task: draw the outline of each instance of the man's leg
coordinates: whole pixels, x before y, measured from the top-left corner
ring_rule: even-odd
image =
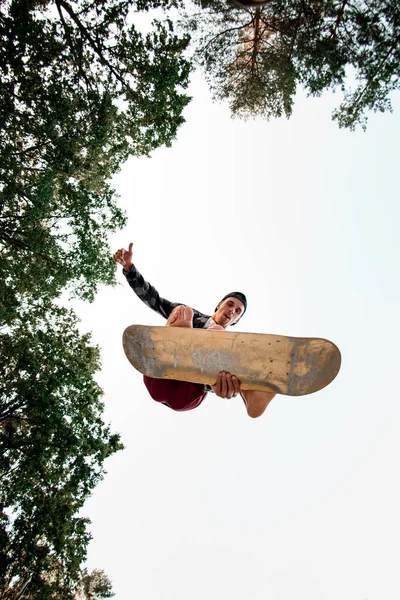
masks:
[[[167,379],[157,379],[144,376],[144,382],[152,398],[156,401],[164,404],[176,411],[186,411],[197,407],[201,403],[205,396],[206,392],[203,385],[194,383]],[[183,327],[192,328],[193,311],[190,307],[182,306],[178,306],[173,310],[166,323],[166,327]]]
[[[193,322],[193,311],[191,307],[183,306],[183,305],[175,308],[171,313],[166,323],[166,327],[182,327],[193,328],[192,320]]]
[[[253,418],[256,418],[262,415],[269,403],[275,396],[275,392],[264,392],[253,390],[241,390],[240,386],[240,382],[235,375],[225,371],[219,372],[216,384],[211,386],[213,390],[218,397],[230,399],[240,394],[244,402],[249,416]]]
[[[144,376],[144,382],[150,395],[155,401],[163,404],[176,411],[185,411],[193,409],[200,405],[206,394],[204,387],[199,384],[168,379],[158,379]]]
[[[253,390],[245,390],[240,392],[246,406],[249,417],[256,418],[262,415],[266,409],[268,405],[275,396],[277,394],[274,392],[265,392]]]

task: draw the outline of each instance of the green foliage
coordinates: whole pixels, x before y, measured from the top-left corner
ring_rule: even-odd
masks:
[[[80,570],[90,536],[87,531],[88,520],[77,514],[104,473],[103,464],[107,457],[122,448],[118,435],[112,434],[102,420],[103,404],[101,400],[102,392],[92,376],[100,366],[98,348],[91,346],[89,335],[81,336],[78,330],[76,317],[66,309],[48,306],[33,309],[14,322],[10,330],[0,334],[0,359],[3,366],[3,375],[0,387],[0,534],[1,541],[0,589],[12,587],[13,582],[30,578],[29,595],[37,599],[53,597],[71,598],[80,579]]]
[[[185,93],[191,68],[183,54],[190,38],[176,35],[170,19],[145,24],[140,31],[135,25],[137,11],[175,7],[177,0],[4,0],[0,5],[0,355],[2,370],[0,391],[0,600],[14,599],[24,583],[29,582],[24,598],[69,600],[84,589],[87,598],[104,598],[112,596],[111,585],[102,571],[81,574],[88,541],[87,520],[78,512],[104,473],[104,460],[122,447],[118,437],[102,422],[102,393],[93,376],[99,367],[99,354],[87,335],[80,336],[75,315],[54,303],[64,290],[91,301],[99,285],[114,283],[115,270],[107,240],[109,234],[125,225],[125,218],[109,181],[129,155],[149,155],[156,147],[170,146],[183,119],[182,112],[190,99]]]
[[[222,0],[211,0],[206,2],[195,2],[190,9],[188,2],[184,10],[183,27],[193,32],[195,61],[203,68],[215,98],[228,100],[233,115],[246,118],[260,115],[267,118],[291,115],[295,93],[299,84],[311,95],[320,95],[324,90],[338,88],[344,92],[344,100],[333,116],[341,126],[353,129],[358,125],[366,126],[368,111],[380,111],[391,110],[390,93],[400,88],[400,4],[395,0],[329,0],[272,0],[260,8],[244,8]],[[194,11],[194,4],[203,6],[203,10]]]
[[[82,585],[84,597],[87,600],[100,600],[106,598],[114,597],[112,590],[112,585],[109,579],[103,570],[94,569],[90,574],[85,568],[82,579]]]
[[[170,145],[183,118],[181,112],[190,99],[180,91],[188,84],[189,64],[181,55],[188,42],[187,36],[180,38],[174,34],[171,21],[154,22],[150,31],[143,35],[132,23],[132,11],[136,6],[135,1],[105,0],[99,2],[58,0],[44,3],[25,0],[2,2],[0,18],[0,69],[2,74],[0,88],[0,251],[1,255],[0,280],[1,322],[10,322],[23,294],[28,293],[35,298],[57,296],[67,285],[82,297],[91,300],[99,283],[114,283],[114,271],[106,236],[122,226],[125,220],[107,181],[129,155],[146,155],[161,145]],[[170,7],[174,2],[152,0],[146,3],[137,3],[139,8],[158,6]]]

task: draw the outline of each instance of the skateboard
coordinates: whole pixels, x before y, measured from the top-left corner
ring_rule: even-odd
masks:
[[[331,383],[338,373],[341,365],[341,355],[337,346],[328,340],[317,338],[300,338],[266,334],[245,333],[175,327],[131,325],[123,333],[123,345],[126,356],[133,366],[141,373],[150,377],[172,379],[212,385],[216,383],[218,372],[225,371],[235,375],[241,383],[241,388],[264,391],[273,391],[277,393],[292,396],[306,395],[318,391]]]

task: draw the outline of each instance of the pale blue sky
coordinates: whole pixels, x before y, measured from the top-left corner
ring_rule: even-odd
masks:
[[[400,496],[398,472],[400,411],[397,381],[400,290],[398,272],[399,254],[398,149],[400,102],[394,98],[395,114],[371,115],[367,133],[339,130],[329,115],[341,98],[329,94],[320,99],[298,98],[291,121],[231,121],[227,106],[213,104],[201,76],[195,76],[191,91],[194,98],[186,111],[186,120],[173,147],[156,151],[151,159],[130,159],[114,181],[129,218],[128,227],[111,238],[114,250],[133,241],[137,268],[170,300],[183,302],[208,312],[223,295],[235,288],[247,293],[249,305],[240,330],[329,338],[342,349],[343,367],[336,380],[324,391],[302,398],[276,397],[260,420],[249,419],[239,398],[229,401],[209,396],[197,410],[181,415],[153,402],[122,351],[122,330],[132,323],[163,324],[162,319],[139,302],[119,272],[120,287],[102,290],[93,305],[76,304],[85,330],[92,330],[94,340],[102,346],[103,369],[98,378],[105,391],[105,418],[122,436],[126,449],[107,461],[108,474],[86,506],[94,538],[89,551],[89,567],[104,568],[113,581],[117,600],[195,600],[228,598],[232,600],[397,600],[400,596],[399,564]]]

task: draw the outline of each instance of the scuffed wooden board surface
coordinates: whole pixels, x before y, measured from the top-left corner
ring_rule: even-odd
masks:
[[[136,369],[151,377],[173,379],[214,385],[219,371],[226,371],[236,375],[241,382],[242,389],[250,389],[270,391],[293,396],[312,393],[328,385],[336,376],[340,368],[341,356],[337,347],[330,341],[319,338],[299,338],[266,334],[260,334],[167,327],[150,327],[138,325],[132,325],[126,329],[123,335],[123,344],[126,355]]]

